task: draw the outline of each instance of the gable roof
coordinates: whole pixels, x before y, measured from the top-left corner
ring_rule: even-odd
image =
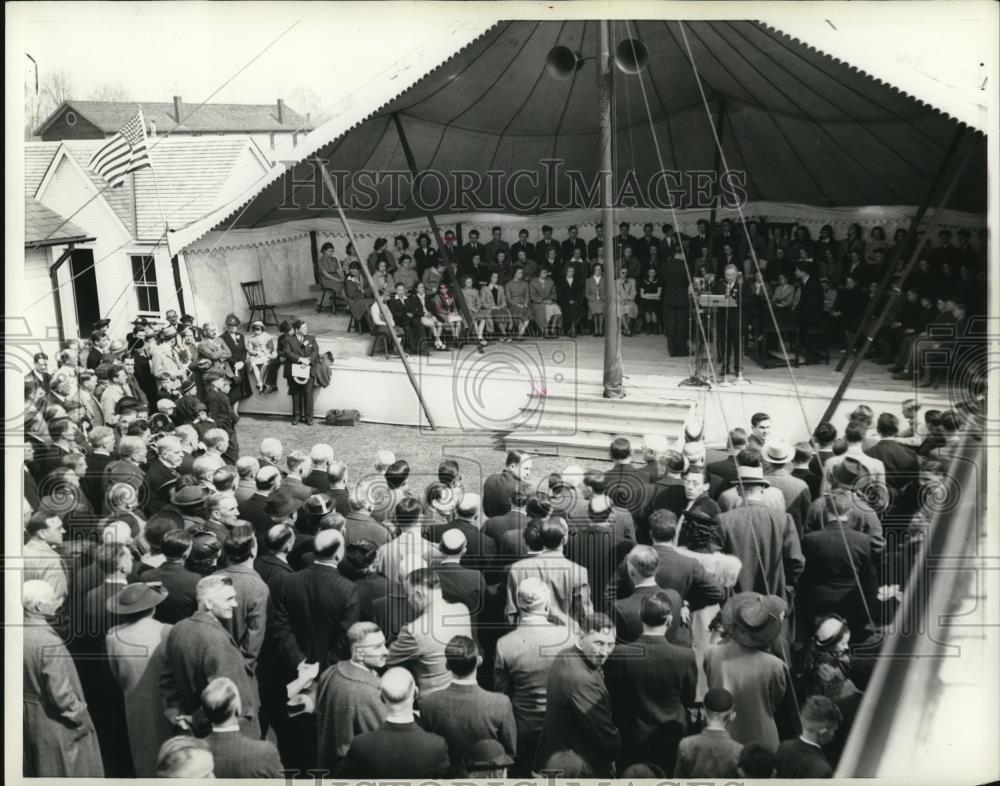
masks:
[[[152,122],[160,134],[175,131],[206,134],[215,133],[287,132],[310,130],[312,124],[305,118],[284,104],[281,123],[279,122],[277,104],[182,104],[181,123],[177,124],[174,104],[170,102],[126,102],[69,100],[63,102],[39,127],[34,133],[39,136],[45,133],[63,114],[69,108],[107,134],[117,133],[141,106],[149,133]]]
[[[712,172],[716,145],[692,66],[696,63],[712,117],[725,105],[726,127],[722,142],[728,167],[745,173],[747,201],[795,203],[826,207],[920,204],[957,129],[982,121],[977,108],[971,107],[957,120],[926,101],[933,91],[914,96],[760,22],[739,20],[684,21],[642,20],[614,23],[614,43],[631,35],[649,47],[649,65],[640,77],[615,73],[618,183],[629,168],[645,183],[660,169],[658,147],[666,170]],[[353,106],[307,136],[296,149],[296,160],[198,227],[202,234],[216,227],[252,228],[331,214],[330,208],[311,208],[316,158],[336,172],[409,170],[391,115],[399,116],[420,169],[448,173],[465,170],[482,175],[490,169],[531,172],[538,187],[518,185],[521,203],[542,195],[549,174],[539,161],[554,158],[581,172],[586,183],[595,182],[598,162],[597,86],[592,63],[564,82],[545,74],[546,54],[556,44],[590,55],[598,50],[598,23],[588,20],[559,21],[506,21],[495,24],[459,50],[442,51],[442,62],[385,104],[375,92],[361,96]],[[975,213],[986,212],[986,138],[973,132],[965,142],[978,147],[955,190],[950,209]],[[404,186],[400,201],[391,199],[392,180],[387,178],[375,195],[375,208],[348,210],[348,216],[378,223],[411,218],[423,214]],[[549,208],[524,209],[509,201],[496,209],[510,213],[542,213]],[[347,186],[340,195],[343,203],[365,195]],[[427,181],[425,204],[434,202],[438,183]],[[405,75],[405,62],[390,79]],[[914,94],[921,80],[906,84]],[[441,48],[456,46],[442,37]],[[485,176],[482,192],[493,186]]]
[[[185,225],[215,208],[232,194],[223,193],[232,179],[244,185],[260,180],[271,167],[267,159],[250,137],[233,135],[229,136],[165,137],[150,140],[149,151],[152,167],[136,171],[134,181],[128,177],[120,187],[108,189],[106,181],[88,169],[89,160],[106,140],[64,140],[60,142],[35,142],[26,144],[26,187],[28,196],[35,196],[59,149],[64,148],[81,167],[129,231],[133,228],[133,200],[136,209],[137,240],[156,241],[163,233],[163,219],[171,226]]]
[[[95,239],[87,236],[86,232],[70,221],[66,221],[64,218],[30,196],[25,196],[25,246],[45,246],[60,245],[72,242],[87,242]]]

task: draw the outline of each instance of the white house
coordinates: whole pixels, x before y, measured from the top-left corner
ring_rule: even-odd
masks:
[[[65,140],[58,142],[34,142],[25,144],[25,196],[30,209],[37,202],[34,237],[26,237],[26,284],[23,315],[33,335],[52,337],[59,331],[67,338],[88,335],[96,319],[111,318],[113,334],[125,334],[131,321],[139,315],[162,319],[167,309],[190,310],[192,303],[184,256],[170,242],[171,233],[207,214],[263,178],[271,165],[256,143],[247,136],[196,136],[150,140],[151,167],[135,172],[119,188],[109,188],[103,179],[86,168],[91,157],[106,141],[102,140]],[[49,241],[60,238],[71,224],[74,229],[72,252],[54,271],[54,281],[45,284],[56,258]],[[50,210],[43,222],[37,208]]]

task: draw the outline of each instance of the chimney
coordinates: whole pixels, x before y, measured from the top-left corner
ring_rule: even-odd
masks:
[[[152,139],[156,137],[156,130],[157,132],[155,121],[150,120],[149,123],[149,135]]]
[[[175,119],[178,124],[182,123],[181,122],[182,104],[182,100],[181,96],[173,96],[173,101],[175,113]]]
[[[277,101],[277,119],[280,125],[284,123],[284,110],[285,108],[283,99],[279,98]]]

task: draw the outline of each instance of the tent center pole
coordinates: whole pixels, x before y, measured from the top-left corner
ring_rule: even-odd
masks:
[[[613,144],[613,76],[609,24],[608,20],[600,20],[600,47],[598,85],[600,129],[600,169],[604,187],[599,189],[601,196],[601,219],[605,241],[603,251],[605,316],[604,341],[603,397],[611,399],[624,398],[621,329],[617,296],[617,270],[614,257],[614,201]]]

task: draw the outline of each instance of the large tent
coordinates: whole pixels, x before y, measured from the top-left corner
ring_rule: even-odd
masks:
[[[818,221],[840,212],[846,218],[882,205],[883,215],[905,218],[922,202],[959,127],[967,130],[963,144],[975,147],[950,202],[944,224],[985,214],[987,201],[986,146],[976,112],[959,118],[758,21],[612,21],[612,45],[633,37],[649,49],[648,66],[641,75],[614,74],[615,180],[622,184],[630,171],[642,188],[660,169],[712,173],[724,166],[741,174],[748,212],[777,214],[776,206],[796,205]],[[318,173],[318,159],[332,172],[406,173],[405,136],[418,169],[445,174],[466,171],[483,179],[454,210],[458,193],[450,193],[438,213],[519,217],[522,221],[573,208],[596,208],[553,197],[552,162],[579,173],[582,183],[593,184],[598,172],[598,86],[593,63],[587,62],[567,80],[552,79],[545,67],[548,51],[559,44],[592,59],[599,49],[597,21],[506,21],[497,23],[386,104],[360,99],[352,110],[312,132],[295,151],[294,160],[217,213],[179,231],[173,247],[189,247],[213,228],[248,246],[280,243],[313,229],[333,228],[336,216]],[[349,218],[366,229],[386,223],[424,230],[423,206],[438,201],[442,178],[427,178],[417,200],[404,180],[393,199],[391,178],[361,186],[349,178],[339,181]],[[524,173],[512,194],[498,195],[489,172]],[[210,263],[205,241],[190,259]],[[657,205],[632,201],[622,206],[641,212]],[[724,155],[717,157],[716,132]]]

